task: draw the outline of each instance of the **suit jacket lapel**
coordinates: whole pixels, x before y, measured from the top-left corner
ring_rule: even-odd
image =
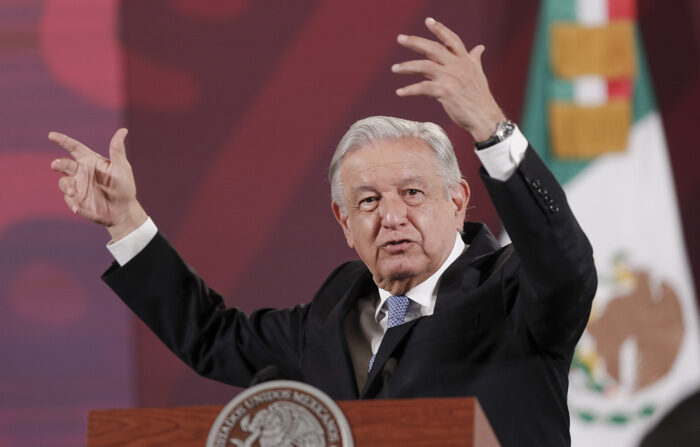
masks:
[[[352,284],[346,284],[347,290],[330,312],[325,323],[325,332],[327,336],[318,341],[323,347],[326,358],[330,359],[329,369],[323,375],[325,384],[322,388],[337,399],[357,399],[359,395],[352,359],[345,333],[343,322],[359,299],[376,293],[376,287],[369,272],[365,266],[361,264],[359,278]]]
[[[364,387],[360,395],[360,399],[365,398],[373,387],[375,382],[380,380],[381,373],[387,360],[391,357],[393,353],[399,345],[408,335],[419,319],[415,319],[395,327],[388,329],[382,340],[380,347],[376,355],[375,360]]]
[[[470,291],[475,290],[483,280],[483,260],[501,246],[485,225],[478,223],[465,222],[463,239],[470,247],[445,271],[440,279],[438,289],[438,296],[434,312],[439,313],[455,299],[463,300]]]

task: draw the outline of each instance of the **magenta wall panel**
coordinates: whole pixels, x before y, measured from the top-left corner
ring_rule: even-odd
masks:
[[[110,258],[104,247],[108,237],[104,229],[71,215],[57,187],[58,176],[48,168],[52,159],[64,155],[45,138],[51,129],[77,135],[100,152],[106,152],[106,137],[122,123],[123,98],[122,65],[117,49],[119,2],[110,1],[0,1],[0,210],[0,378],[0,446],[74,446],[84,444],[87,411],[92,408],[129,406],[136,403],[132,320],[129,313],[98,278]]]
[[[69,214],[48,163],[62,154],[45,139],[49,130],[62,130],[105,154],[110,136],[119,125],[130,128],[126,149],[136,175],[140,200],[163,232],[209,283],[226,297],[227,303],[248,310],[264,306],[288,306],[310,299],[322,280],[339,263],[353,256],[332,216],[326,172],[335,144],[352,122],[365,116],[381,114],[437,122],[448,130],[473,193],[469,219],[485,221],[496,231],[500,225],[476,173],[478,164],[472,152],[470,137],[450,123],[438,103],[427,99],[395,97],[394,90],[410,81],[389,72],[392,63],[415,57],[395,43],[397,33],[427,34],[422,20],[429,14],[453,28],[469,46],[485,43],[484,66],[495,95],[510,118],[519,120],[538,4],[500,0],[449,2],[435,0],[349,1],[45,0],[0,0],[0,293],[0,445],[78,445],[83,443],[87,410],[93,408],[224,403],[237,391],[197,376],[167,351],[98,279],[111,260],[104,246],[109,237],[103,229]],[[697,136],[693,134],[700,96],[700,6],[694,1],[639,0],[639,21],[669,144],[689,252],[698,288],[700,276],[700,228]]]

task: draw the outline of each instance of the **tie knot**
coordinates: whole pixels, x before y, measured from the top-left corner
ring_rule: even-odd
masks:
[[[404,321],[408,306],[410,301],[408,297],[404,296],[397,296],[393,295],[388,298],[386,302],[388,310],[388,319],[387,328],[391,328],[402,324]]]

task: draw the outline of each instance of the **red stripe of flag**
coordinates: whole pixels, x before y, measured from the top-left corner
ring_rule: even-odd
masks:
[[[609,19],[610,21],[624,19],[632,20],[636,20],[637,14],[637,9],[636,0],[608,0]]]
[[[633,88],[633,84],[632,80],[628,78],[623,79],[609,80],[607,86],[608,99],[630,99],[632,96]]]

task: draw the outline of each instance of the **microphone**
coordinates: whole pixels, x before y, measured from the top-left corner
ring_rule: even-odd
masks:
[[[271,380],[277,377],[278,373],[278,368],[274,365],[271,364],[264,367],[257,372],[253,377],[248,387],[251,387],[260,383],[266,382]]]
[[[397,361],[395,357],[390,357],[386,362],[381,372],[382,376],[382,383],[383,389],[382,398],[387,399],[389,398],[389,387],[388,382],[390,378],[393,374],[395,370],[397,365]]]

